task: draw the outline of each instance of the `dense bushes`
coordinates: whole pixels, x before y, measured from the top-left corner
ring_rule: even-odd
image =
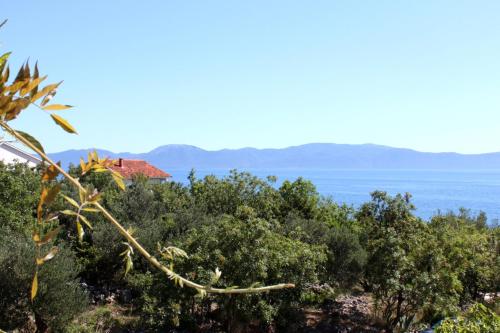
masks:
[[[150,251],[155,253],[158,246],[176,246],[189,252],[189,259],[176,258],[173,263],[180,273],[203,284],[211,284],[216,268],[223,272],[216,285],[241,286],[287,282],[297,284],[295,289],[256,295],[206,296],[202,298],[193,291],[177,287],[162,273],[154,270],[140,256],[134,257],[134,269],[125,276],[121,253],[125,248],[119,233],[99,215],[89,216],[94,228],[86,231],[82,243],[76,239],[72,219],[60,216],[62,230],[57,241],[62,250],[55,260],[44,266],[40,274],[41,286],[35,304],[30,304],[27,294],[33,270],[33,248],[29,239],[39,185],[37,173],[23,166],[7,167],[0,164],[1,189],[0,226],[0,326],[5,329],[19,326],[32,314],[40,325],[49,325],[54,331],[65,331],[64,326],[85,307],[88,298],[79,287],[76,277],[97,291],[112,288],[130,293],[132,297],[126,300],[141,319],[139,327],[152,331],[164,331],[178,326],[191,331],[209,323],[215,330],[236,332],[251,326],[262,332],[271,326],[282,332],[300,331],[303,324],[301,309],[306,306],[321,306],[322,302],[338,293],[363,288],[374,295],[377,312],[389,329],[403,330],[419,321],[430,322],[456,314],[462,305],[480,300],[484,292],[499,291],[499,228],[488,227],[483,215],[471,216],[465,210],[455,214],[437,215],[428,223],[415,217],[409,196],[390,196],[383,192],[374,192],[370,201],[357,210],[320,197],[313,185],[305,180],[287,181],[278,187],[273,177],[263,180],[246,173],[233,172],[223,179],[210,176],[198,180],[192,172],[189,186],[173,183],[152,185],[140,176],[123,192],[119,190],[107,174],[87,174],[79,180],[86,186],[97,189],[103,194],[103,203],[139,240]],[[62,187],[65,193],[76,198],[77,194],[63,180]],[[53,208],[64,209],[66,204],[57,200]],[[78,167],[73,167],[70,172],[78,175]],[[69,330],[78,331],[74,323]],[[94,322],[84,318],[78,322]]]
[[[495,333],[500,331],[500,316],[496,314],[481,304],[475,304],[466,312],[464,316],[459,316],[455,319],[447,319],[440,324],[436,329],[436,333],[479,333]]]
[[[0,324],[2,329],[12,329],[24,325],[30,320],[36,323],[39,329],[49,326],[55,331],[60,331],[77,314],[84,310],[87,305],[87,297],[81,289],[76,278],[79,272],[76,263],[75,255],[68,247],[61,244],[59,254],[48,264],[42,266],[39,272],[40,283],[39,294],[34,303],[29,302],[29,291],[34,271],[34,247],[30,234],[30,228],[34,220],[34,208],[38,197],[36,192],[39,187],[39,178],[36,172],[21,164],[11,167],[6,166],[0,163],[0,178],[3,182],[0,188],[0,196],[2,198],[0,226]],[[29,204],[31,207],[22,207]]]

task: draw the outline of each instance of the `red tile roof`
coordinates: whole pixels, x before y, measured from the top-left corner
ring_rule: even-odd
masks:
[[[171,177],[171,175],[151,165],[143,160],[118,159],[116,164],[110,168],[118,172],[126,179],[130,179],[136,174],[142,174],[150,178],[167,178]]]

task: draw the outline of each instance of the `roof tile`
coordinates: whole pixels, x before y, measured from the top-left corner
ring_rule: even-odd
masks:
[[[167,178],[171,177],[171,175],[151,165],[143,160],[118,159],[115,165],[111,167],[111,168],[119,173],[126,179],[130,179],[136,174],[142,174],[150,178]]]

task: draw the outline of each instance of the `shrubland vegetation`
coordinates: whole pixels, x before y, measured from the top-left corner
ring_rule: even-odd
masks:
[[[482,301],[484,293],[499,292],[500,260],[499,226],[487,225],[485,215],[471,216],[467,210],[435,216],[428,222],[414,216],[410,195],[390,196],[383,192],[373,192],[371,201],[355,209],[321,197],[310,182],[300,178],[277,186],[272,177],[263,180],[246,173],[232,172],[222,179],[211,176],[199,179],[192,172],[188,186],[173,182],[152,185],[139,176],[122,192],[109,174],[92,173],[80,178],[81,184],[98,188],[102,196],[102,204],[125,225],[146,248],[153,252],[159,243],[179,247],[189,253],[189,258],[175,258],[175,268],[185,276],[207,285],[262,285],[288,281],[295,284],[295,288],[270,293],[245,295],[200,295],[192,289],[180,288],[166,280],[163,273],[153,268],[141,256],[133,256],[133,269],[126,274],[121,254],[127,247],[109,223],[99,214],[87,215],[94,229],[85,229],[83,240],[79,241],[72,216],[61,216],[59,221],[61,228],[56,242],[61,250],[51,262],[41,267],[39,282],[40,293],[32,304],[28,298],[33,271],[31,226],[36,220],[36,204],[40,187],[40,173],[22,165],[8,166],[0,164],[1,197],[0,260],[0,322],[5,330],[23,326],[31,316],[39,327],[51,327],[54,332],[77,331],[80,323],[82,332],[93,320],[88,318],[71,321],[94,308],[95,295],[111,289],[121,296],[116,301],[129,309],[137,318],[133,325],[149,331],[163,332],[174,328],[195,331],[209,325],[213,331],[244,332],[249,326],[262,332],[272,328],[283,333],[304,330],[303,308],[322,308],[340,294],[363,292],[373,295],[375,305],[372,315],[390,330],[405,331],[419,323],[432,323],[444,318],[457,316],[468,305]],[[77,200],[78,192],[65,180],[58,180],[63,193]],[[71,205],[60,197],[53,204],[57,210],[67,209]],[[110,325],[119,325],[101,310],[98,314]],[[217,268],[224,273],[217,282],[213,275]],[[72,166],[69,172],[78,176],[80,167]],[[470,326],[467,315],[459,322]],[[97,304],[106,304],[106,300],[97,300]],[[493,322],[499,318],[490,316]]]

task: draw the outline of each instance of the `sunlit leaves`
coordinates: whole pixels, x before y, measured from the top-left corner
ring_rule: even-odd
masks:
[[[91,171],[99,173],[100,172],[110,172],[112,177],[114,181],[121,190],[125,190],[125,184],[122,175],[111,167],[117,163],[115,161],[108,158],[100,158],[96,151],[88,152],[88,157],[87,161],[81,158],[80,161],[81,172],[82,176]]]
[[[55,92],[57,88],[62,82],[58,82],[60,83],[52,84],[48,85],[43,88],[32,96],[31,98],[31,102],[34,103],[39,99],[42,97],[47,97],[50,93],[52,96],[55,95]]]
[[[48,76],[42,76],[44,77],[36,78],[34,79],[22,88],[19,93],[20,96],[23,97],[29,93],[31,93],[36,89],[37,89],[40,83],[44,81],[47,77]],[[37,93],[33,93],[33,97],[35,94]]]
[[[28,62],[21,66],[14,80],[8,85],[10,71],[6,64],[10,53],[5,53],[0,58],[0,115],[4,121],[9,121],[14,119],[25,109],[31,104],[37,105],[36,103],[39,99],[43,98],[39,107],[46,109],[48,111],[52,110],[55,111],[67,109],[69,106],[61,104],[54,104],[45,106],[52,98],[56,93],[56,89],[62,83],[50,84],[40,89],[40,85],[48,76],[40,77],[37,64],[32,74]]]
[[[47,111],[54,111],[65,110],[73,107],[70,105],[55,104],[51,104],[43,107],[42,108]]]
[[[56,124],[57,124],[67,132],[77,134],[77,133],[74,127],[67,121],[63,118],[57,115],[53,114],[51,114],[52,119],[54,120]]]
[[[88,220],[85,216],[77,212],[70,210],[64,210],[60,213],[67,215],[76,217],[76,222],[75,220],[76,226],[77,234],[80,241],[84,240],[83,239],[84,234],[84,230],[82,225],[82,221],[89,229],[92,229],[92,226]]]
[[[44,246],[55,239],[60,229],[49,222],[57,220],[59,215],[52,213],[45,214],[44,209],[53,202],[60,191],[60,185],[53,185],[52,181],[61,173],[78,189],[80,202],[68,196],[64,196],[65,201],[74,208],[63,210],[59,213],[76,217],[75,221],[78,238],[82,240],[84,233],[84,225],[91,230],[91,224],[83,212],[103,212],[106,218],[122,232],[129,242],[124,243],[127,248],[122,254],[125,265],[125,275],[134,267],[132,257],[134,250],[131,244],[153,265],[166,272],[169,277],[178,285],[182,287],[185,283],[191,287],[201,290],[201,294],[206,293],[206,288],[188,281],[172,270],[173,262],[176,257],[187,258],[187,254],[183,250],[173,247],[169,247],[159,250],[163,257],[170,261],[170,270],[161,264],[144,249],[134,238],[131,230],[123,231],[119,222],[114,219],[98,202],[101,196],[97,191],[89,195],[89,190],[82,187],[78,179],[74,178],[54,164],[45,154],[42,146],[37,140],[27,133],[14,131],[6,123],[14,119],[31,104],[44,111],[59,111],[69,109],[71,105],[59,104],[49,104],[54,97],[61,82],[40,87],[46,76],[40,77],[37,63],[32,74],[28,63],[23,64],[14,80],[9,84],[10,71],[7,65],[7,60],[9,53],[0,56],[0,124],[5,130],[40,154],[45,161],[44,167],[49,164],[42,172],[42,190],[37,211],[37,223],[34,228],[33,237],[37,252],[36,261],[37,269],[32,281],[31,294],[31,299],[35,299],[38,289],[38,267],[53,258],[58,252],[58,247],[53,247],[43,256]],[[96,152],[90,153],[87,163],[83,159],[79,162],[82,170],[82,176],[88,172],[109,172],[119,188],[125,189],[124,177],[114,169],[115,161],[105,158],[99,158]],[[67,132],[77,134],[75,128],[65,119],[54,113],[50,113],[54,122]],[[221,271],[217,268],[212,276],[211,283],[217,283],[221,275]]]
[[[96,202],[96,198],[98,198],[98,193],[93,193],[92,195],[88,196],[84,191],[80,189],[79,194],[81,202],[79,203],[74,199],[66,195],[62,195],[66,202],[67,202],[78,211],[75,211],[68,209],[61,211],[61,213],[67,215],[72,216],[76,216],[76,227],[79,240],[82,241],[84,233],[82,223],[92,230],[92,226],[87,217],[82,214],[82,212],[99,212],[99,210],[91,207],[87,207],[87,205],[91,205]]]

